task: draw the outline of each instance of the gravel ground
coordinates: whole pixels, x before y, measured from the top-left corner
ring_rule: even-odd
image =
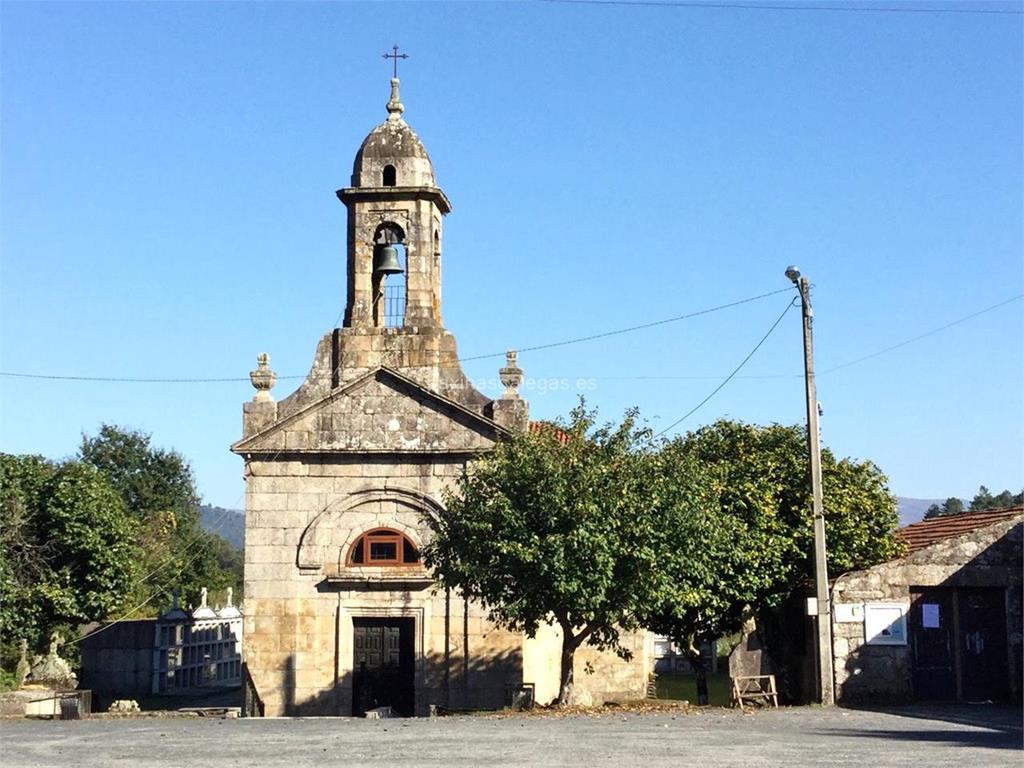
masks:
[[[738,766],[899,766],[932,767],[1022,766],[1021,709],[979,706],[919,708],[874,712],[843,709],[797,708],[742,714],[733,710],[707,709],[691,714],[610,712],[598,715],[489,717],[477,716],[375,721],[341,718],[219,720],[184,718],[85,719],[81,722],[8,720],[0,723],[0,764],[5,768],[37,766],[142,766],[220,768],[231,766],[445,766],[640,766],[644,768]]]

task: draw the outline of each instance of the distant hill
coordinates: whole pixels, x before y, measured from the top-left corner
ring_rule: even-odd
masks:
[[[218,534],[228,541],[235,548],[240,549],[244,548],[244,513],[240,510],[234,510],[202,504],[199,508],[201,525],[204,530]]]
[[[921,499],[902,497],[897,497],[897,505],[900,524],[901,527],[922,520],[927,509],[933,504],[937,504],[941,506],[945,499]]]

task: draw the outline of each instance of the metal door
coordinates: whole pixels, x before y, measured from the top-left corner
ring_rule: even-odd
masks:
[[[958,595],[960,627],[960,655],[962,666],[962,687],[963,699],[968,702],[997,701],[1007,699],[1009,674],[1006,641],[1005,604],[1005,590],[998,588],[973,588],[960,590]]]
[[[912,669],[913,695],[917,701],[954,701],[956,697],[956,677],[955,673],[953,595],[952,590],[947,588],[928,588],[912,587],[909,623],[909,635]]]

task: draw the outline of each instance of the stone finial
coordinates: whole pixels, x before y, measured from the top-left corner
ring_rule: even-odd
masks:
[[[19,644],[20,652],[20,656],[15,669],[15,681],[17,687],[21,687],[25,682],[29,675],[31,667],[28,661],[27,654],[28,643],[26,639],[22,638]]]
[[[505,387],[505,391],[503,395],[503,399],[515,399],[519,398],[517,390],[521,384],[523,379],[523,370],[517,366],[517,354],[516,350],[508,350],[506,354],[506,365],[499,370],[499,377],[501,382]]]
[[[235,607],[233,605],[233,587],[228,587],[226,590],[226,607],[229,608]]]
[[[268,353],[261,353],[257,358],[258,365],[256,369],[250,372],[250,380],[253,386],[257,391],[253,398],[253,402],[274,402],[269,390],[276,384],[276,374],[270,369],[269,365],[270,359]]]
[[[388,120],[399,120],[404,110],[404,105],[400,102],[399,88],[400,80],[396,77],[391,78],[391,95],[387,105],[387,110],[389,114]]]
[[[200,592],[200,608],[208,608],[208,603],[207,605],[208,597],[208,591],[206,587],[203,587]]]

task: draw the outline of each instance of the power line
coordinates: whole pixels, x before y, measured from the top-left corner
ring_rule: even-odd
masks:
[[[824,370],[821,374],[828,374],[873,358],[923,339],[987,313],[1010,303],[1024,298],[1024,294],[1019,294],[1015,296],[950,322],[946,324],[877,351]]]
[[[534,1],[552,4],[654,7],[676,7],[700,9],[730,9],[764,11],[806,11],[829,12],[884,13],[987,15],[1022,15],[1022,10],[1010,8],[981,8],[977,7],[959,8],[925,7],[877,7],[867,6],[789,3],[785,4],[775,4],[751,2],[724,2],[720,0],[713,2],[702,2],[698,0],[666,0],[662,2],[655,0],[536,0]]]
[[[138,383],[155,384],[178,383],[236,383],[249,381],[248,377],[198,378],[159,378],[137,377],[110,377],[67,375],[37,374],[18,372],[0,372],[0,376],[12,378],[19,378],[39,380],[70,381],[98,382],[107,383]],[[277,380],[303,378],[299,376],[277,376]]]
[[[519,352],[532,352],[606,338],[690,319],[746,304],[784,292],[789,292],[790,287],[773,291],[664,319],[595,334],[537,345],[517,348]],[[114,383],[230,383],[249,382],[249,377],[199,378],[98,377],[90,376],[43,374],[0,371],[0,376],[40,380],[78,381]],[[451,362],[467,362],[505,356],[506,352],[502,351],[472,356],[452,358]],[[290,375],[288,376],[277,376],[277,380],[303,379],[306,375]]]
[[[537,351],[615,336],[693,318],[742,305],[778,294],[790,291],[790,288],[784,288],[755,296],[673,317],[629,327],[571,339],[532,346],[516,348],[519,353]],[[464,362],[485,359],[505,355],[504,352],[460,358]]]
[[[817,376],[828,374],[863,362],[924,339],[1024,298],[1024,293],[1014,296],[897,343],[868,354],[817,372]],[[714,380],[721,377],[708,375],[637,375],[633,376],[594,376],[590,378],[612,381],[637,381],[650,380],[655,381]],[[772,374],[737,376],[733,378],[745,380],[762,380],[803,378],[802,372],[792,374]],[[552,378],[589,378],[585,376],[574,376],[572,377],[549,377]]]
[[[795,305],[796,298],[788,303],[783,311],[753,348],[727,377],[700,402],[685,414],[660,432],[652,436],[649,440],[653,440],[665,434],[684,421],[709,401],[728,384],[753,356],[769,337],[780,323],[791,308]]]

